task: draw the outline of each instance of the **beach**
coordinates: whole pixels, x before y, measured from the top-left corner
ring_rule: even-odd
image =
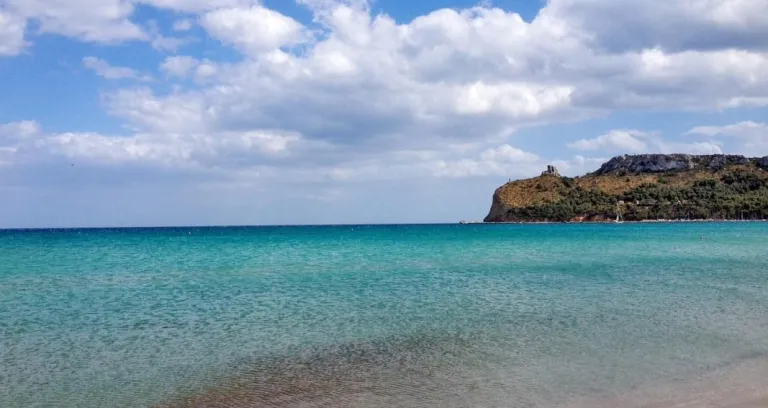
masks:
[[[569,402],[562,408],[607,408],[611,407],[642,408],[757,408],[768,407],[768,385],[765,380],[768,376],[768,358],[755,358],[713,371],[692,380],[685,380],[663,386],[643,388],[615,396],[599,398],[586,398]]]
[[[768,258],[764,246],[768,230],[766,223],[640,223],[636,224],[434,225],[186,228],[0,231],[0,250],[6,259],[0,266],[0,364],[0,407],[371,407],[694,408],[701,407],[748,408],[765,406],[768,350]]]
[[[391,367],[391,362],[377,360],[372,354],[364,361],[353,363],[348,360],[333,369],[306,366],[289,376],[263,376],[242,382],[237,386],[213,390],[163,406],[167,408],[198,407],[264,407],[285,408],[308,407],[491,407],[616,408],[768,408],[768,357],[753,358],[708,372],[695,379],[678,380],[663,386],[643,387],[617,394],[573,398],[569,401],[555,404],[545,400],[520,403],[489,386],[470,379],[463,383],[440,384],[440,380],[428,381],[429,373],[419,373],[415,376],[405,370],[400,371]],[[389,365],[386,369],[373,363]]]

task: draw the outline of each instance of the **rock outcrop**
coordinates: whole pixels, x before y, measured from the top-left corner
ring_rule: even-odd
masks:
[[[697,156],[685,154],[645,154],[641,155],[625,155],[615,157],[604,164],[593,175],[618,174],[629,174],[660,173],[691,170],[701,168],[716,171],[732,165],[748,165],[752,162],[746,157],[738,155],[703,155]]]
[[[484,222],[503,222],[506,218],[507,213],[513,208],[505,202],[501,195],[502,189],[505,187],[501,187],[496,190],[493,196],[492,203],[489,213],[484,219]]]
[[[484,222],[557,222],[611,221],[620,216],[629,222],[654,219],[768,219],[768,157],[752,158],[736,155],[643,154],[618,156],[605,163],[595,172],[576,178],[562,177],[554,166],[549,166],[539,177],[509,182],[494,192],[491,208]]]
[[[758,159],[756,165],[760,168],[764,170],[768,170],[768,156]]]
[[[694,166],[691,155],[679,154],[671,155],[651,154],[645,155],[625,155],[615,157],[605,163],[593,174],[597,175],[601,175],[613,173],[655,173],[671,171],[692,169]]]

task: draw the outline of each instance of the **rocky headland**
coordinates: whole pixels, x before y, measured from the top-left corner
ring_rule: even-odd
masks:
[[[768,157],[754,158],[732,155],[644,154],[617,156],[605,163],[596,171],[580,177],[562,177],[554,166],[550,166],[538,177],[510,182],[498,188],[494,194],[491,208],[484,222],[605,222],[618,220],[635,221],[664,220],[768,220]]]

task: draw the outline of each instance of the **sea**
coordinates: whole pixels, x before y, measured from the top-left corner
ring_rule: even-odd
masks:
[[[24,230],[0,230],[0,407],[574,407],[669,406],[711,394],[712,388],[725,384],[737,395],[766,388],[768,345],[768,223],[745,223],[381,225]]]

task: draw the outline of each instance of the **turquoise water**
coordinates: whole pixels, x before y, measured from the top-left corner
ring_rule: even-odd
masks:
[[[768,223],[705,223],[697,224],[553,225],[462,225],[209,228],[0,231],[0,407],[280,406],[481,406],[544,407],[559,405],[576,395],[609,395],[640,387],[694,377],[708,371],[768,354]]]

